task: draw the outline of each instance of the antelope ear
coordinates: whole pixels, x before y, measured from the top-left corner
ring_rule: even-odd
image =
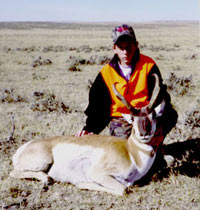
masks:
[[[165,108],[165,103],[166,105],[164,98],[161,103],[154,109],[156,114],[156,117],[158,117],[162,116],[163,113]]]

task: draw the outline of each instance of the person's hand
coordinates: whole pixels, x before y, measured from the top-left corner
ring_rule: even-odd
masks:
[[[82,131],[78,131],[75,135],[77,137],[81,137],[85,135],[93,135],[94,133],[93,132],[89,132],[85,130],[80,130]]]

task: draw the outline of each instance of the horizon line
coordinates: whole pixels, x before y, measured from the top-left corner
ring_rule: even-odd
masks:
[[[26,23],[30,23],[28,22],[33,23],[80,23],[78,24],[83,23],[122,23],[126,22],[131,23],[145,23],[162,22],[199,22],[200,24],[200,20],[196,19],[198,20],[189,20],[185,19],[187,20],[158,20],[136,21],[65,21],[49,20],[26,20],[28,21],[24,20],[3,20],[1,21],[0,19],[0,23],[19,23],[17,22],[21,23],[25,22]]]

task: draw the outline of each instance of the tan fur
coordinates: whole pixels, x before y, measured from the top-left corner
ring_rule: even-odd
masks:
[[[12,160],[15,162],[14,169],[9,175],[16,178],[36,178],[44,182],[48,182],[49,178],[49,169],[52,167],[56,167],[56,154],[54,151],[60,144],[62,149],[65,145],[69,148],[76,145],[80,148],[91,148],[91,151],[94,151],[94,155],[90,161],[92,165],[89,168],[80,165],[81,169],[83,167],[83,171],[80,172],[80,176],[86,169],[86,174],[84,175],[89,177],[84,181],[77,182],[73,180],[71,182],[81,189],[87,189],[104,191],[118,195],[123,195],[125,188],[134,182],[134,177],[131,177],[130,183],[125,181],[130,175],[132,170],[136,170],[142,167],[143,161],[140,152],[143,153],[151,159],[150,152],[135,144],[132,138],[126,140],[111,136],[89,135],[81,137],[67,136],[63,136],[37,140],[28,143],[19,154],[17,160]],[[96,163],[92,164],[92,159],[96,158],[96,151],[103,151]],[[88,157],[88,153],[83,153],[82,157]],[[54,173],[61,173],[58,168]],[[13,159],[17,157],[14,155]]]

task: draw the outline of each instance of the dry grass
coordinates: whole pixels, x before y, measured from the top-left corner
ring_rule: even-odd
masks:
[[[93,81],[103,63],[112,56],[112,48],[111,36],[112,24],[86,24],[12,23],[0,23],[0,113],[1,117],[0,128],[0,208],[5,209],[131,209],[199,209],[200,203],[200,182],[199,178],[200,168],[200,133],[199,129],[200,123],[200,98],[199,94],[200,84],[200,54],[199,31],[197,23],[168,23],[135,24],[135,31],[140,43],[141,52],[154,58],[160,68],[165,82],[168,86],[172,101],[179,114],[178,124],[165,140],[162,152],[166,154],[172,154],[176,159],[175,166],[168,168],[160,155],[150,174],[128,190],[127,195],[121,198],[105,193],[80,190],[69,184],[57,182],[49,186],[45,186],[36,181],[18,180],[11,179],[8,175],[12,167],[11,158],[16,149],[22,144],[32,139],[56,135],[73,134],[83,127],[85,119],[84,112],[88,102],[89,80]],[[107,129],[102,133],[107,134]]]

